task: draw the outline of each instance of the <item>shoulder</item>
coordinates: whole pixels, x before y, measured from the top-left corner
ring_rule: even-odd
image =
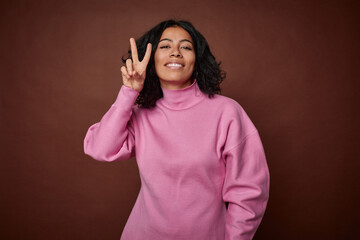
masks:
[[[238,131],[242,133],[242,135],[246,135],[256,130],[256,128],[248,115],[242,106],[235,100],[229,97],[217,94],[209,101],[213,101],[217,107],[217,111],[221,113],[222,122],[229,128],[233,129],[233,131]]]
[[[221,95],[215,95],[211,101],[213,101],[217,107],[217,111],[221,113],[221,120],[219,121],[219,125],[222,132],[226,135],[224,145],[223,151],[227,152],[237,146],[245,140],[249,136],[257,132],[257,129],[244,109],[237,101],[231,98]]]
[[[246,113],[242,106],[235,100],[229,97],[223,95],[215,94],[213,98],[209,99],[209,100],[213,106],[215,106],[219,108],[220,112],[226,116],[231,117],[238,117]]]

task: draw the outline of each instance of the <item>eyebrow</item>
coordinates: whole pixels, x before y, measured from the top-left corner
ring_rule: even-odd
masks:
[[[173,40],[166,38],[162,39],[158,42],[160,43],[162,41],[168,41],[173,42]],[[180,42],[184,42],[185,41],[190,43],[193,44],[190,40],[186,39],[182,39],[181,41],[180,39]]]

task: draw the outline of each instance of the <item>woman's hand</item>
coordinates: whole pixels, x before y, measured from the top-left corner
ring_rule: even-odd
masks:
[[[146,71],[147,65],[150,59],[152,48],[151,43],[148,43],[145,55],[142,61],[140,62],[138,58],[138,55],[136,43],[134,38],[130,38],[130,44],[131,48],[132,60],[127,58],[126,62],[126,66],[122,66],[121,69],[122,76],[123,82],[124,85],[133,89],[139,92],[141,91],[144,85],[144,83],[146,75]]]

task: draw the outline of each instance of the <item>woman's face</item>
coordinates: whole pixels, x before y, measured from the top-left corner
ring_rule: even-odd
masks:
[[[196,56],[193,42],[191,37],[187,31],[180,27],[170,27],[165,29],[161,37],[157,48],[154,55],[155,67],[157,75],[158,76],[162,87],[168,89],[180,89],[185,87],[191,85],[191,80],[190,78],[194,70]]]

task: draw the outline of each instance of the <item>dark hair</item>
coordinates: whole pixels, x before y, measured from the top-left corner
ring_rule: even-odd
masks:
[[[225,78],[226,73],[220,69],[221,62],[217,62],[210,50],[208,43],[201,33],[197,31],[193,25],[187,21],[166,20],[160,23],[151,29],[138,39],[135,41],[138,49],[138,55],[140,62],[145,55],[147,44],[152,43],[152,52],[146,71],[146,77],[143,88],[140,93],[135,103],[136,104],[143,108],[151,108],[155,106],[157,100],[163,97],[160,81],[156,73],[154,59],[154,54],[157,48],[161,36],[165,29],[172,27],[181,27],[189,33],[194,43],[196,58],[194,70],[191,79],[196,79],[198,85],[200,90],[211,98],[217,93],[221,93],[220,84]],[[131,50],[129,49],[127,58],[122,57],[122,61],[125,63],[127,59],[131,58]]]

